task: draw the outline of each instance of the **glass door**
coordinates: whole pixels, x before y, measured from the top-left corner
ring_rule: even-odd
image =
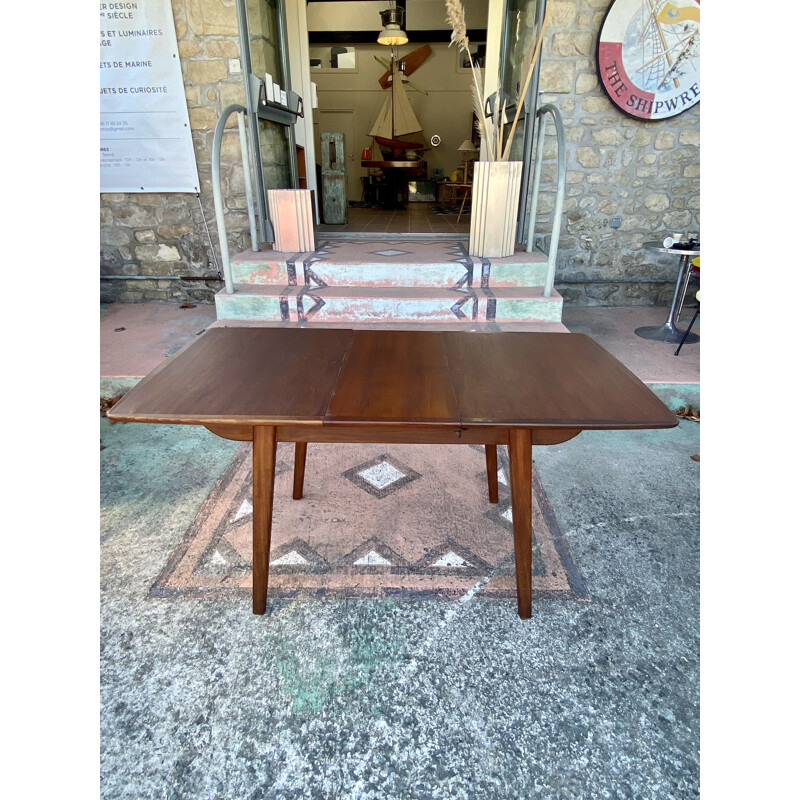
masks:
[[[530,153],[535,153],[534,144],[536,113],[538,106],[539,60],[524,97],[519,98],[519,94],[525,82],[530,62],[538,37],[545,10],[546,0],[506,0],[501,48],[499,97],[507,99],[509,103],[522,102],[523,106],[514,136],[509,159],[523,161],[522,186],[518,216],[517,241],[522,243],[527,229],[528,198],[534,165],[529,157]]]
[[[295,188],[299,186],[293,120],[287,123],[266,119],[259,112],[258,84],[250,75],[263,82],[266,74],[285,91],[291,90],[287,54],[286,31],[286,17],[284,0],[237,0],[237,8],[248,114],[250,143],[255,163],[256,190],[261,237],[265,241],[274,241],[273,230],[267,214],[266,189]]]

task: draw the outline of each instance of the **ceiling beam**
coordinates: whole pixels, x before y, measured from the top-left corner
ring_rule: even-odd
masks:
[[[354,31],[346,32],[328,31],[309,31],[309,44],[314,45],[337,44],[375,44],[380,29],[377,25],[375,31]],[[450,42],[451,36],[451,30],[440,29],[442,30],[406,30],[409,40],[409,44],[416,44],[444,42]],[[470,42],[481,43],[486,42],[486,29],[468,29],[467,34]],[[310,0],[314,2],[336,2],[340,0]]]

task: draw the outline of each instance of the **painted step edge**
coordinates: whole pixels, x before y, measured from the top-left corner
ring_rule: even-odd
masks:
[[[563,302],[559,294],[549,298],[543,297],[541,291],[520,290],[498,293],[488,290],[466,291],[434,290],[356,290],[350,287],[345,290],[303,288],[299,290],[278,292],[272,287],[253,287],[261,290],[253,292],[218,293],[215,297],[218,318],[253,319],[303,321],[314,318],[318,321],[353,322],[451,321],[455,319],[478,321],[517,321],[536,320],[560,322]]]
[[[461,320],[457,318],[443,322],[395,321],[385,321],[373,320],[361,322],[357,321],[331,321],[319,322],[313,319],[303,321],[297,320],[279,320],[223,318],[212,323],[209,327],[282,327],[292,326],[355,330],[382,327],[389,329],[418,330],[463,330],[492,332],[500,330],[507,331],[552,332],[569,333],[569,329],[561,322],[542,320],[481,321]]]
[[[534,286],[543,284],[546,276],[546,259],[539,253],[518,252],[513,256],[500,259],[482,259],[465,255],[461,258],[443,258],[439,260],[412,258],[405,261],[365,260],[324,256],[323,249],[315,252],[245,251],[230,259],[234,283],[258,285],[282,285],[302,283],[323,286],[339,285],[344,286],[431,286],[445,288],[467,285],[498,286]]]
[[[516,299],[539,299],[562,302],[562,297],[555,288],[550,299],[543,296],[543,286],[503,287],[469,287],[455,288],[392,286],[379,287],[371,286],[338,286],[266,285],[234,284],[234,294],[229,294],[223,289],[216,293],[215,298],[235,298],[241,296],[276,297],[287,296],[296,296],[313,293],[328,297],[359,298],[455,298],[480,294],[505,300]]]
[[[231,263],[238,262],[250,262],[259,263],[265,261],[285,262],[290,259],[301,261],[313,257],[318,258],[332,258],[327,252],[329,243],[323,241],[320,247],[312,251],[285,251],[275,250],[270,248],[256,251],[249,249],[236,254],[230,257]],[[520,244],[517,250],[511,255],[504,257],[492,257],[488,259],[495,264],[520,264],[547,263],[547,255],[537,249],[527,253]],[[403,240],[393,240],[376,242],[376,246],[383,244],[395,249],[404,246]],[[396,260],[389,261],[369,260],[361,259],[351,263],[383,263],[390,265],[397,263]],[[479,264],[485,259],[479,256],[467,255],[466,246],[463,250],[463,257],[471,259],[474,263]],[[431,242],[409,241],[405,246],[412,247],[422,244],[431,244]],[[347,241],[338,241],[339,246],[345,246]],[[428,239],[436,238],[438,234],[428,235]],[[343,263],[347,263],[349,259],[341,259]],[[374,256],[380,253],[369,253]],[[431,260],[425,263],[436,263]]]
[[[532,287],[542,285],[546,277],[546,264],[499,264],[486,267],[456,263],[348,264],[316,264],[263,262],[258,264],[240,263],[230,265],[234,283],[254,285],[295,285],[299,283],[313,283],[319,286],[390,287],[419,287],[456,288],[462,286],[515,287]]]

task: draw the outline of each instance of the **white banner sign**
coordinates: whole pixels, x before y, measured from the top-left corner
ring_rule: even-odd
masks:
[[[100,2],[100,122],[101,192],[184,192],[199,193],[199,182],[190,129],[170,0],[132,0],[128,2]]]

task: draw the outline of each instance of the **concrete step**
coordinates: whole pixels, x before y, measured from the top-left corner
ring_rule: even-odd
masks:
[[[547,259],[539,252],[527,253],[520,246],[514,255],[500,259],[483,259],[467,255],[465,240],[418,239],[356,240],[340,240],[322,241],[317,251],[305,253],[287,253],[273,250],[245,251],[230,259],[234,283],[266,286],[304,285],[312,289],[337,286],[364,287],[411,287],[456,288],[532,287],[544,285]]]
[[[232,295],[222,290],[215,297],[217,319],[257,320],[292,323],[349,324],[463,323],[528,322],[539,321],[561,323],[562,298],[555,290],[548,299],[543,296],[542,287],[454,288],[421,287],[369,286],[318,287],[239,284]]]
[[[406,321],[382,322],[333,322],[317,323],[314,319],[303,321],[290,321],[247,319],[226,319],[222,318],[212,323],[208,328],[219,327],[318,327],[328,329],[356,329],[431,330],[507,331],[552,332],[570,333],[569,329],[561,322],[533,320],[515,321],[471,321],[467,323],[456,319],[452,322],[410,322]]]

